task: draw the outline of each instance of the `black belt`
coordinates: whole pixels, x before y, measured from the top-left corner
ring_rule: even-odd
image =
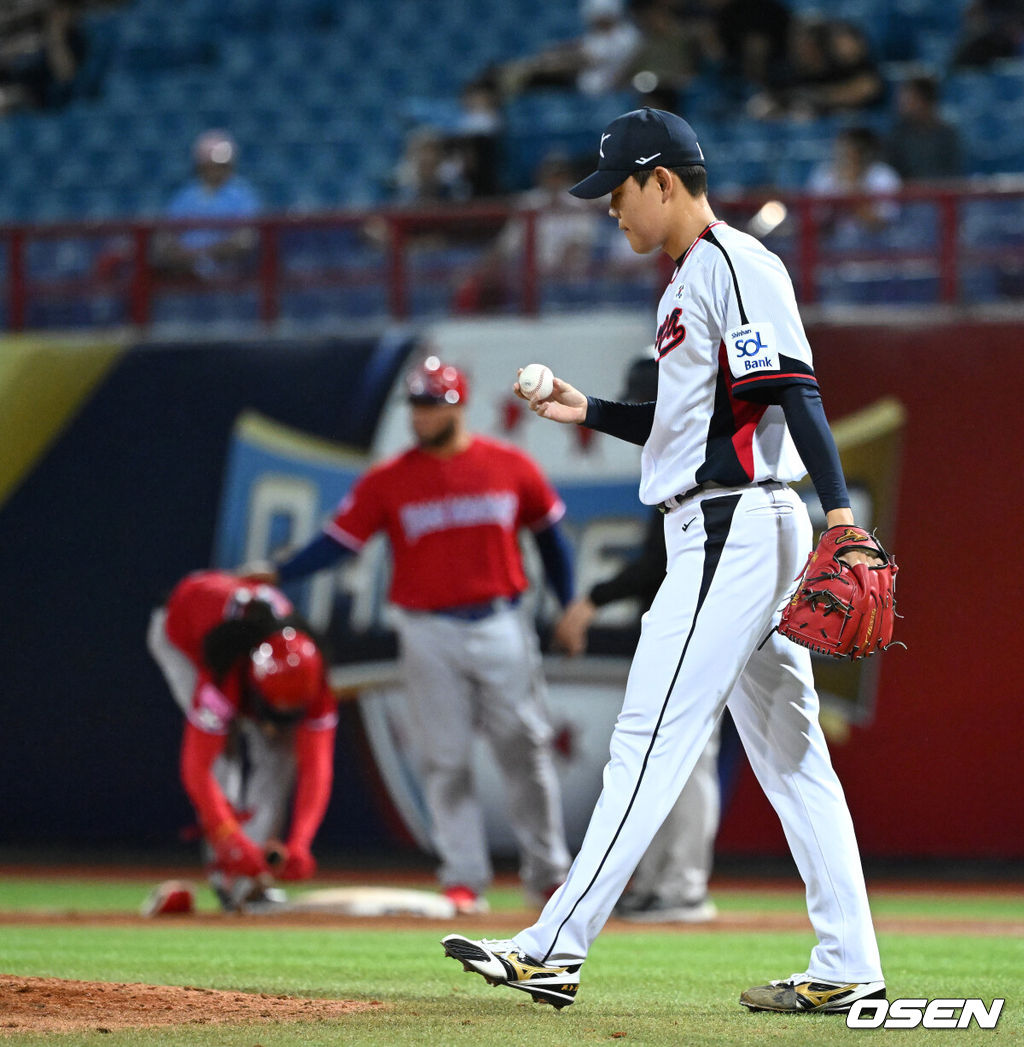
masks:
[[[498,598],[487,601],[434,609],[428,613],[463,621],[479,621],[488,618],[501,611],[515,606],[519,601],[519,596],[510,599]]]
[[[684,501],[697,494],[718,489],[726,491],[758,487],[765,487],[773,489],[780,489],[786,487],[785,483],[772,479],[769,479],[746,485],[724,485],[711,481],[707,481],[658,504],[655,508],[663,514],[668,514],[680,506]]]

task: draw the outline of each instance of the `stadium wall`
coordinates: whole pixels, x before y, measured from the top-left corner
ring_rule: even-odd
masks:
[[[417,332],[391,331],[359,338],[151,344],[15,340],[0,345],[0,428],[7,451],[0,475],[0,567],[8,595],[0,842],[17,846],[167,847],[191,816],[175,774],[181,720],[143,646],[148,611],[179,576],[212,560],[232,431],[240,415],[253,411],[316,438],[368,455],[380,431],[396,424],[387,398],[417,340]],[[832,420],[854,414],[886,393],[903,405],[902,454],[889,540],[900,564],[901,637],[910,648],[880,658],[872,717],[833,732],[833,754],[850,800],[864,852],[870,857],[1018,859],[1024,857],[1024,810],[1011,800],[1024,787],[1018,723],[1024,688],[1016,651],[1019,622],[1011,574],[1021,471],[1013,450],[1024,438],[1021,323],[965,321],[897,326],[812,324],[809,331]],[[590,362],[565,376],[611,397],[646,334],[644,319],[630,317],[439,326],[427,333],[431,345],[462,354],[477,346],[474,369],[485,374],[495,344],[509,353]],[[339,736],[337,791],[321,836],[323,851],[342,854],[349,847],[409,846],[409,838],[384,800],[357,718],[349,707]],[[785,854],[785,841],[748,771],[743,770],[723,821],[718,851],[729,855]],[[502,404],[487,400],[489,414],[502,418]],[[537,441],[527,417],[524,440]]]

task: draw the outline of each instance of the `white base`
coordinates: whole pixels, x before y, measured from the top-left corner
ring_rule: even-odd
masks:
[[[310,891],[295,896],[289,904],[275,911],[282,912],[301,912],[328,913],[357,916],[409,915],[448,920],[456,914],[452,901],[440,894],[423,890],[381,887],[356,886],[340,888],[328,888]]]

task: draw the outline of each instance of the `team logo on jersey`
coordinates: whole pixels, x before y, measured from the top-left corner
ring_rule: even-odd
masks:
[[[443,531],[450,531],[465,527],[495,525],[509,531],[514,528],[519,503],[516,495],[509,491],[496,491],[475,495],[450,496],[434,500],[409,503],[401,508],[399,513],[405,538],[412,545],[425,535]]]
[[[679,321],[683,311],[677,307],[672,310],[664,319],[658,330],[655,350],[657,358],[661,359],[684,341],[686,337],[686,328]]]
[[[725,337],[731,371],[734,377],[743,377],[759,371],[779,371],[779,359],[777,351],[773,323],[766,323],[747,324],[729,331]]]

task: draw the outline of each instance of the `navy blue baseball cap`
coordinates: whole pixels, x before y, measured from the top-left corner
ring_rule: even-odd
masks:
[[[645,107],[627,113],[613,120],[605,129],[600,138],[598,170],[569,189],[570,194],[583,199],[596,199],[612,192],[635,171],[651,170],[658,166],[673,168],[705,164],[704,156],[692,127],[680,117],[669,112]]]

